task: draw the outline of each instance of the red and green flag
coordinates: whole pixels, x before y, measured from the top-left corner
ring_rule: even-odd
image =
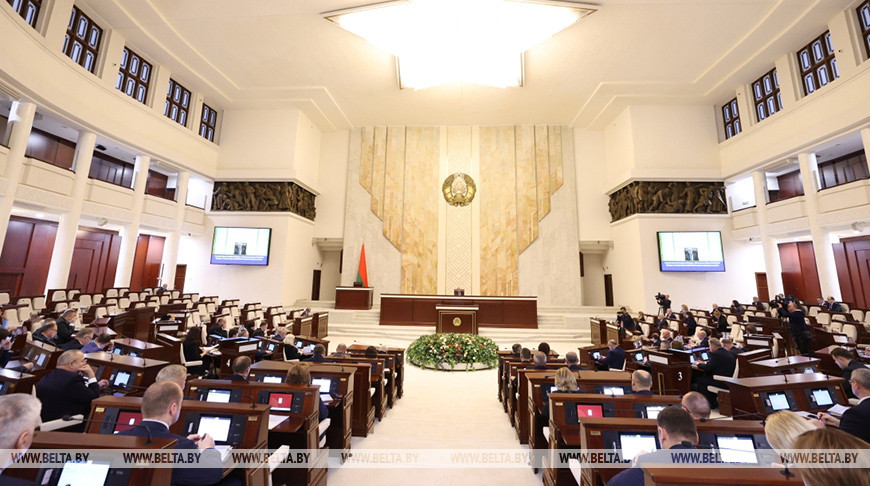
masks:
[[[356,278],[356,282],[362,283],[363,287],[368,287],[367,267],[366,263],[365,250],[364,243],[362,247],[358,271]]]

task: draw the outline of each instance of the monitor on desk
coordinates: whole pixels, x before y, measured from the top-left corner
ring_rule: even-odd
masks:
[[[774,392],[768,394],[768,398],[770,406],[774,411],[788,410],[790,408],[788,400],[786,394],[783,392]]]
[[[819,407],[830,406],[834,404],[834,401],[829,389],[825,388],[819,388],[811,390],[813,400],[818,408]]]
[[[637,349],[641,348],[643,344],[641,339],[638,339],[633,342],[633,346],[636,350]]]
[[[117,354],[118,355],[122,354],[122,349],[119,347],[115,347],[112,352],[113,354]]]
[[[576,406],[577,410],[577,417],[604,417],[603,405],[599,404],[579,404],[579,402]]]
[[[752,436],[732,436],[724,435],[722,436],[716,435],[717,449],[723,462],[728,463],[751,464],[758,464],[758,458],[756,454],[755,445]]]
[[[66,462],[62,470],[56,483],[50,480],[48,481],[43,480],[40,484],[53,484],[67,486],[88,486],[105,484],[109,474],[111,462],[99,462],[90,460],[85,462]]]
[[[641,418],[657,419],[658,414],[668,406],[666,405],[647,405],[644,407],[643,414],[644,416]]]
[[[271,343],[271,342],[267,344],[267,351],[271,352],[275,350],[276,346],[276,343]]]
[[[130,371],[116,370],[111,379],[111,386],[118,388],[123,388],[128,389],[132,387],[133,383],[133,375]]]
[[[35,367],[42,368],[46,365],[48,355],[44,353],[38,353],[35,357]]]
[[[601,352],[599,351],[593,351],[591,354],[593,360],[599,360],[601,357]]]
[[[636,352],[634,356],[636,362],[643,362],[644,358],[643,352]]]
[[[129,410],[125,411],[123,410],[118,412],[118,417],[113,430],[114,434],[133,428],[142,421],[142,415],[141,411],[135,410]]]
[[[321,394],[328,394],[333,393],[333,384],[335,380],[331,378],[321,377],[312,377],[311,382],[311,386],[319,386]]]
[[[200,415],[197,430],[197,434],[201,437],[206,434],[212,437],[216,443],[224,444],[228,442],[230,430],[232,423],[232,417],[228,416],[212,415]]]
[[[260,375],[259,377],[261,382],[274,384],[283,383],[284,381],[284,377],[280,375]]]
[[[619,448],[624,462],[629,462],[642,453],[647,453],[652,452],[658,449],[658,442],[655,434],[647,433],[627,433],[621,432],[619,435]]]
[[[4,395],[8,393],[11,387],[11,383],[10,382],[2,381],[4,382],[0,382],[0,396]]]
[[[213,403],[230,403],[231,395],[231,391],[222,389],[210,389],[207,393],[205,401]]]
[[[709,359],[709,354],[707,351],[703,351],[700,353],[700,357],[702,361],[708,361]]]
[[[624,387],[620,386],[600,386],[600,393],[610,396],[620,396],[625,395],[625,391]]]
[[[302,412],[305,394],[304,392],[281,392],[261,390],[258,396],[258,403],[268,404],[272,407],[272,411],[279,412],[292,413],[296,414]]]
[[[806,367],[801,371],[804,373],[816,373],[816,371],[814,367]]]

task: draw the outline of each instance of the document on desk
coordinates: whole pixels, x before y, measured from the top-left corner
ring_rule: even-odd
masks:
[[[221,461],[225,463],[233,446],[229,445],[215,445],[215,450],[219,451],[221,455]]]
[[[845,411],[852,407],[844,406],[840,404],[836,404],[828,409],[827,412],[829,414],[836,417],[841,417]]]
[[[273,429],[288,419],[288,416],[279,415],[275,415],[269,414],[269,421],[268,426],[269,430]]]

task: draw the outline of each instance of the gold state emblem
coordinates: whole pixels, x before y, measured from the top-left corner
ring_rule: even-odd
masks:
[[[472,202],[476,193],[476,185],[472,178],[468,175],[463,173],[454,173],[446,178],[442,186],[442,190],[445,200],[451,205],[459,207],[466,206]]]

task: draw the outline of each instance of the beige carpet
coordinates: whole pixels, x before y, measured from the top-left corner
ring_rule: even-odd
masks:
[[[471,372],[440,372],[419,369],[407,362],[405,369],[404,395],[380,422],[375,422],[374,433],[365,438],[353,438],[353,450],[362,452],[368,449],[508,449],[520,451],[527,450],[527,446],[520,445],[497,396],[497,376],[495,370]],[[416,486],[450,484],[487,484],[537,486],[541,485],[541,474],[534,475],[531,467],[463,469],[437,468],[413,469],[391,468],[365,469],[344,466],[329,470],[328,485],[333,486],[368,484],[412,484]]]

